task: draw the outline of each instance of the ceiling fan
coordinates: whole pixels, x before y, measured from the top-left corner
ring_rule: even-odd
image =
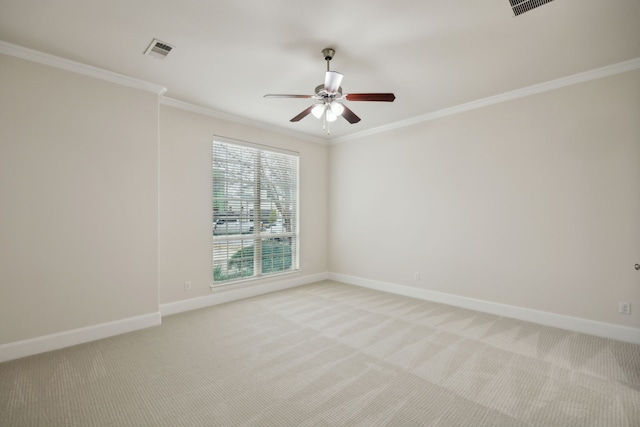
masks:
[[[357,115],[340,101],[365,101],[392,102],[396,99],[394,93],[367,93],[343,94],[341,84],[343,77],[341,73],[330,70],[330,62],[335,54],[335,50],[330,48],[324,48],[322,53],[327,63],[327,70],[325,74],[325,82],[315,88],[315,95],[269,94],[263,96],[266,98],[298,98],[313,99],[318,101],[291,119],[290,122],[297,122],[310,114],[319,119],[323,119],[324,127],[329,134],[329,128],[328,123],[337,120],[338,115],[344,117],[349,123],[354,124],[361,120]]]

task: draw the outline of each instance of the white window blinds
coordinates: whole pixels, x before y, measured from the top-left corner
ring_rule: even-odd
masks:
[[[213,250],[214,284],[224,284],[246,279],[298,270],[298,155],[274,151],[264,148],[234,144],[225,141],[213,140]]]

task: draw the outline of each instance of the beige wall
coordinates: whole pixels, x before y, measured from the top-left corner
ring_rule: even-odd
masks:
[[[640,71],[630,72],[452,116],[329,147],[159,104],[157,95],[0,54],[0,345],[157,312],[160,305],[210,295],[211,269],[211,140],[218,135],[300,152],[301,277],[331,272],[622,325],[640,328],[640,274],[632,269],[640,257]],[[617,314],[617,301],[630,301],[633,306],[631,317]],[[192,282],[192,291],[183,291],[184,281]],[[414,272],[421,272],[421,281],[413,281]]]
[[[159,292],[161,304],[209,295],[212,275],[212,141],[215,135],[295,151],[300,154],[300,264],[302,276],[325,273],[328,267],[327,253],[328,203],[328,146],[301,140],[220,120],[162,104],[160,108],[160,134],[159,175],[160,190],[159,209],[159,261],[160,269]],[[184,292],[184,281],[191,281],[192,291]],[[270,281],[264,278],[261,283]]]
[[[472,298],[633,327],[640,327],[640,273],[633,268],[640,258],[640,72],[634,71],[476,110],[332,146],[330,150],[330,272],[431,290]],[[618,314],[618,301],[630,301],[633,308],[631,317]],[[421,281],[414,281],[414,272],[421,272]]]
[[[301,249],[299,278],[327,272],[328,147],[158,104],[158,95],[1,54],[0,57],[0,237],[0,345],[159,312],[159,303],[169,303],[209,295],[212,277],[211,206],[211,142],[214,134],[300,152]],[[192,292],[183,292],[184,281],[192,281]]]
[[[158,312],[157,291],[157,161],[158,95],[133,89],[0,54],[0,344],[16,341],[150,313]]]

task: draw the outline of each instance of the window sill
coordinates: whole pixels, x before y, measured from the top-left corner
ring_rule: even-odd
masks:
[[[299,276],[302,270],[298,269],[281,273],[271,274],[263,276],[254,276],[243,279],[220,283],[212,282],[210,288],[212,291],[218,289],[228,289],[236,287],[246,286],[252,284],[264,283],[273,279],[281,278],[289,276]]]

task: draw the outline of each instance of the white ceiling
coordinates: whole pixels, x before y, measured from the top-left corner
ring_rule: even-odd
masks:
[[[0,40],[165,86],[168,97],[227,114],[319,138],[328,138],[320,121],[310,116],[295,124],[288,121],[312,103],[306,99],[264,99],[264,93],[312,94],[315,87],[323,82],[326,66],[320,50],[328,46],[337,50],[330,69],[344,73],[344,93],[373,92],[395,92],[395,103],[351,102],[347,104],[363,121],[352,125],[341,119],[331,125],[331,138],[338,138],[513,90],[640,57],[640,0],[556,0],[515,18],[508,0],[323,0],[0,0]],[[165,60],[155,60],[142,54],[155,37],[176,47]]]

